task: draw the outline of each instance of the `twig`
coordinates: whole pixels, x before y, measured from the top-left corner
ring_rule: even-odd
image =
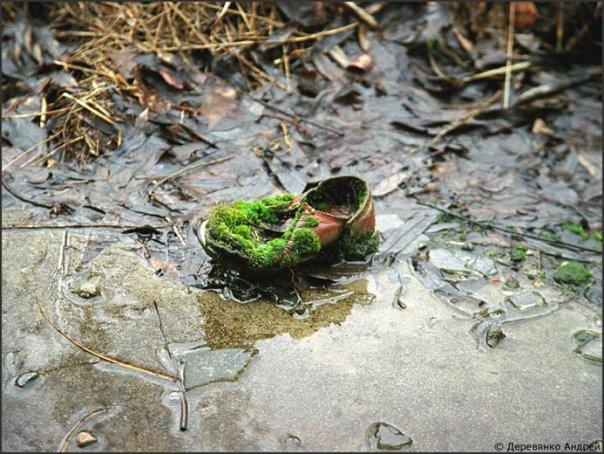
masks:
[[[230,0],[229,2],[225,2],[221,10],[217,16],[216,17],[216,21],[219,21],[225,15],[231,4]]]
[[[61,276],[65,277],[65,251],[67,246],[68,236],[68,230],[65,230],[63,234],[62,244],[61,245],[57,270],[61,272]]]
[[[494,103],[501,97],[503,91],[498,90],[495,94],[483,101],[478,106],[461,116],[442,128],[432,140],[428,144],[426,148],[432,147],[446,135],[463,125],[468,123]],[[420,148],[413,150],[413,152],[417,152]]]
[[[269,103],[245,93],[244,95],[253,101],[257,102],[265,107],[295,120],[296,121],[305,123],[310,124],[320,129],[322,129],[342,137],[346,134],[313,121],[300,117],[299,117],[284,110],[274,106]]]
[[[48,229],[66,229],[101,228],[118,229],[125,230],[132,229],[151,228],[160,230],[166,227],[166,225],[131,225],[109,224],[62,224],[50,225],[28,224],[24,224],[20,225],[16,225],[2,226],[2,230],[25,230]]]
[[[38,154],[19,166],[21,168],[26,166],[42,158],[42,160],[53,155],[56,152],[72,144],[84,139],[84,136],[79,136],[69,141],[65,142],[48,152],[44,154]]]
[[[561,53],[563,49],[564,33],[564,2],[561,0],[559,0],[558,3],[557,28],[556,26],[556,51]]]
[[[235,155],[231,154],[223,157],[208,161],[202,158],[198,161],[177,171],[176,171],[162,179],[154,185],[153,190],[160,186],[168,180],[173,178],[184,174],[202,167],[208,166],[220,163],[232,158]]]
[[[117,128],[118,127],[117,123],[110,118],[102,112],[92,107],[83,101],[75,97],[68,93],[63,93],[61,96],[65,97],[75,102],[79,105],[92,113],[113,126]]]
[[[379,28],[379,24],[375,18],[361,7],[353,2],[344,2],[343,5],[352,11],[358,18],[369,26],[374,29]]]
[[[568,249],[572,249],[599,254],[601,254],[601,251],[552,239],[545,238],[540,236],[522,232],[520,232],[485,222],[477,221],[449,210],[420,200],[412,196],[410,196],[417,204],[429,207],[437,210],[470,223],[484,228],[488,228],[510,234],[520,236],[537,240],[554,245],[564,247]]]
[[[4,166],[2,167],[2,171],[4,171],[14,163],[16,162],[25,155],[37,147],[53,139],[58,136],[61,132],[58,132],[39,142],[31,146],[16,157]]]
[[[503,109],[507,110],[509,107],[510,87],[511,83],[511,76],[512,56],[514,35],[515,21],[515,2],[509,2],[509,26],[508,30],[507,53],[507,57],[505,77],[504,87],[503,104]]]
[[[491,77],[507,73],[507,65],[505,66],[488,70],[475,74],[471,76],[467,76],[461,79],[461,83],[466,83]],[[525,70],[531,67],[532,63],[529,61],[525,61],[516,63],[510,66],[509,71],[513,72]]]
[[[165,218],[172,227],[177,237],[181,243],[183,247],[186,247],[186,243],[182,236],[178,227],[176,224],[170,217],[166,216]]]
[[[44,203],[38,202],[28,199],[24,196],[20,194],[13,189],[9,187],[3,179],[2,181],[2,185],[6,191],[12,195],[16,198],[22,201],[33,205],[36,206],[44,208],[51,209],[53,208],[53,205],[46,204]]]
[[[65,452],[68,444],[69,439],[73,433],[81,427],[84,423],[92,418],[97,415],[106,411],[106,408],[101,408],[93,411],[90,413],[80,418],[72,427],[64,437],[59,447],[58,452]]]
[[[169,357],[173,369],[178,371],[178,376],[176,380],[179,388],[179,392],[180,408],[181,412],[180,416],[179,427],[181,431],[186,431],[188,423],[188,405],[184,385],[184,364],[177,364],[169,348],[160,313],[156,301],[152,301],[158,318],[159,327],[164,341],[164,348]]]
[[[150,370],[143,367],[128,363],[112,357],[96,352],[85,346],[63,331],[51,320],[43,309],[38,298],[36,298],[36,304],[39,310],[45,319],[55,331],[75,346],[83,351],[92,355],[101,360],[129,369],[159,378],[174,382],[176,378],[170,375]]]

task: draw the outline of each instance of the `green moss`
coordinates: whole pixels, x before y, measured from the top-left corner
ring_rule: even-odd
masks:
[[[596,332],[588,330],[581,330],[577,332],[572,336],[576,339],[576,340],[582,343],[584,343],[598,337],[598,335]]]
[[[300,256],[314,254],[319,252],[321,248],[321,244],[318,236],[309,228],[304,227],[294,231],[292,241],[293,239],[293,251],[300,255]]]
[[[252,239],[252,230],[250,226],[246,225],[238,225],[233,229],[233,233],[241,236],[248,239]]]
[[[459,218],[448,213],[441,213],[437,216],[436,223],[444,223],[459,222],[460,220]]]
[[[578,286],[589,281],[592,275],[590,271],[581,264],[577,262],[563,262],[556,270],[554,274],[554,280],[560,283]]]
[[[265,223],[276,223],[283,220],[290,204],[294,197],[291,193],[269,197],[256,201],[249,201],[239,200],[228,206],[220,206],[215,208],[208,219],[207,228],[211,236],[216,242],[249,258],[251,265],[257,269],[267,269],[277,265],[282,259],[290,266],[296,265],[303,257],[320,252],[321,246],[319,238],[311,229],[319,224],[318,219],[313,216],[306,218],[301,228],[296,228],[302,214],[301,208],[294,214],[289,228],[278,238],[262,237],[260,226]]]
[[[285,262],[290,266],[295,266],[298,262],[305,257],[319,253],[321,249],[321,245],[319,237],[309,228],[302,227],[302,228],[295,230],[292,235],[290,249],[284,258]]]
[[[284,251],[287,241],[281,238],[277,238],[267,242],[267,243],[256,245],[256,246],[251,253],[250,260],[253,266],[259,269],[268,268],[274,265]]]
[[[597,241],[601,243],[602,243],[603,239],[602,232],[600,231],[595,231],[597,232],[592,232],[592,238]]]
[[[305,220],[302,227],[313,228],[319,225],[319,223],[318,219],[314,216],[308,216]]]
[[[316,202],[311,205],[317,210],[321,211],[325,211],[329,210],[330,206],[328,203],[320,201]]]
[[[378,251],[379,243],[379,237],[377,232],[367,235],[356,235],[349,233],[344,235],[340,241],[340,245],[342,253],[346,259],[353,260],[362,260],[369,255]]]
[[[543,230],[537,234],[542,238],[546,240],[553,241],[561,241],[561,239],[560,235],[548,230]]]
[[[523,246],[515,246],[511,248],[510,253],[510,257],[511,261],[518,263],[522,262],[525,260],[526,256],[527,247]]]
[[[579,224],[573,223],[567,223],[563,225],[563,229],[570,232],[580,236],[583,241],[585,241],[589,239],[590,235],[590,233],[583,228],[584,227]]]

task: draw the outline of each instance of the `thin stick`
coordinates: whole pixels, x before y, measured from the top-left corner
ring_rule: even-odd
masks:
[[[300,117],[288,112],[258,98],[256,98],[244,92],[244,96],[245,96],[254,101],[261,104],[265,107],[295,120],[295,121],[310,124],[318,128],[325,130],[341,137],[343,137],[345,134],[332,128],[328,127],[316,122]]]
[[[155,184],[153,189],[157,188],[170,179],[175,177],[189,172],[198,168],[212,165],[220,163],[232,158],[234,155],[232,154],[227,156],[215,159],[216,160],[207,161],[202,158],[198,161],[167,176]]]
[[[432,140],[428,143],[427,148],[433,146],[446,135],[471,121],[500,98],[502,94],[501,90],[498,90],[495,94],[485,100],[476,107],[442,128]],[[413,150],[414,152],[420,150],[419,149]]]
[[[129,369],[159,378],[161,378],[172,382],[176,381],[176,378],[170,375],[150,370],[143,367],[127,363],[115,358],[94,351],[83,345],[62,330],[51,320],[43,309],[38,298],[36,298],[36,305],[43,316],[53,329],[72,344],[83,351],[92,355],[101,360]]]
[[[558,12],[556,34],[556,51],[560,53],[563,49],[564,33],[564,2],[561,0],[558,3]]]
[[[178,227],[170,217],[166,216],[165,219],[169,222],[173,229],[177,237],[181,243],[183,247],[186,247],[186,243],[182,236]]]
[[[344,2],[343,5],[349,9],[361,20],[372,28],[379,28],[379,24],[375,18],[361,7],[353,2]]]
[[[68,432],[63,439],[59,447],[58,452],[65,452],[68,444],[69,439],[73,433],[77,430],[87,421],[97,415],[108,410],[105,408],[101,408],[101,409],[94,410],[94,411],[80,418]]]
[[[117,128],[117,124],[111,119],[107,116],[101,112],[93,108],[86,103],[68,93],[63,93],[62,96],[74,101],[82,107],[89,111],[110,124]]]
[[[68,228],[72,229],[93,228],[99,228],[120,229],[127,230],[132,229],[151,228],[160,230],[166,227],[165,225],[130,225],[108,224],[65,224],[49,225],[27,224],[23,224],[21,225],[16,225],[2,226],[2,230],[24,230],[33,229],[31,230],[40,229],[64,229]]]
[[[229,2],[225,2],[224,5],[219,13],[216,18],[216,21],[218,21],[225,15],[231,4],[230,0]]]
[[[168,343],[161,317],[156,301],[153,301],[154,306],[158,318],[159,326],[164,342],[164,348],[172,364],[173,369],[178,369],[178,374],[177,381],[179,389],[180,409],[181,411],[180,416],[179,427],[181,431],[186,431],[188,423],[188,405],[184,385],[184,364],[177,364],[168,347]]]
[[[429,207],[452,216],[481,227],[499,231],[513,235],[516,235],[541,241],[558,246],[562,246],[572,250],[572,249],[601,254],[601,251],[556,240],[546,238],[536,235],[528,234],[530,233],[520,232],[503,227],[498,226],[490,223],[486,223],[474,220],[470,218],[441,207],[421,201],[412,196],[411,197],[417,204]]]
[[[503,109],[507,110],[509,107],[509,103],[511,80],[511,76],[512,56],[514,35],[515,21],[515,2],[509,2],[509,26],[508,30],[507,53],[507,57],[505,77],[504,87],[503,102]]]
[[[465,77],[461,79],[461,83],[466,83],[499,75],[504,74],[508,71],[507,66],[496,68],[481,72],[474,75]],[[531,67],[532,63],[528,61],[513,64],[509,69],[510,72],[513,72],[525,70]]]
[[[59,135],[60,135],[60,132],[57,132],[46,139],[35,144],[30,147],[21,153],[16,157],[4,166],[2,167],[2,171],[4,171],[10,167],[13,163],[17,161],[22,157],[34,149],[38,146],[43,144],[55,138]]]
[[[19,166],[20,168],[25,167],[30,164],[40,159],[44,159],[51,156],[56,152],[64,148],[85,138],[84,136],[79,136],[58,146],[50,151],[44,154],[38,154]]]
[[[66,273],[65,270],[65,251],[67,246],[68,236],[68,230],[64,230],[63,238],[60,251],[58,264],[57,269],[57,271],[60,271],[62,276],[64,277]]]

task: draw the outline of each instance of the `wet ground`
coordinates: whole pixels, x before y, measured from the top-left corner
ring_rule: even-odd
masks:
[[[534,38],[530,33],[518,39],[534,69],[515,75],[510,109],[504,111],[497,96],[503,79],[486,77],[456,85],[428,73],[436,67],[461,80],[506,63],[489,40],[464,55],[451,34],[451,19],[442,6],[413,7],[405,5],[380,11],[384,33],[366,32],[374,68],[363,74],[346,72],[321,53],[337,46],[350,56],[362,51],[353,32],[328,37],[292,73],[293,92],[285,93],[270,85],[247,95],[213,74],[193,73],[150,57],[129,62],[150,77],[139,82],[167,103],[159,110],[128,97],[121,100],[123,144],[115,150],[85,163],[70,161],[31,166],[23,152],[49,153],[48,145],[36,143],[48,133],[26,115],[40,108],[41,92],[26,93],[3,120],[2,263],[2,450],[179,451],[212,450],[494,450],[496,443],[589,444],[602,437],[601,150],[601,69],[590,58],[566,66],[525,48]],[[200,246],[194,229],[215,204],[302,189],[307,181],[346,173],[364,177],[374,192],[381,249],[368,263],[306,268],[292,276],[295,291],[224,280]],[[468,64],[465,74],[443,54],[423,52],[439,30]],[[55,89],[68,80],[65,69],[21,78],[32,89],[44,81]],[[573,283],[561,275],[567,261],[581,267],[586,278]]]
[[[504,314],[476,315],[485,308],[471,298],[453,303],[438,297],[423,283],[411,260],[403,256],[360,277],[349,277],[336,293],[345,297],[319,304],[307,319],[298,319],[267,301],[240,303],[223,300],[216,292],[194,289],[157,275],[134,241],[118,239],[88,262],[81,262],[88,243],[110,233],[101,229],[86,232],[60,229],[16,230],[3,231],[3,450],[36,450],[75,449],[78,432],[88,431],[99,440],[85,450],[364,450],[390,446],[413,450],[492,450],[496,442],[592,443],[601,434],[601,319],[598,312],[546,285],[536,290],[529,282],[512,291],[505,290],[498,269],[474,295],[492,310],[503,307]],[[174,363],[184,365],[184,387],[188,411],[187,431],[180,431],[181,411]],[[505,337],[491,347],[486,334],[476,334],[475,325],[487,322],[501,328]],[[505,297],[536,291],[546,299],[524,307],[505,303]],[[318,299],[313,289],[301,294],[303,301]]]

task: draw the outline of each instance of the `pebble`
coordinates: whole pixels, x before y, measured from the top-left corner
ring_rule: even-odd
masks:
[[[40,376],[37,372],[28,372],[23,374],[22,374],[17,377],[15,382],[16,386],[20,387],[21,388],[25,387],[28,383],[34,380]]]
[[[76,445],[81,448],[88,446],[97,442],[98,442],[98,438],[95,435],[88,431],[82,431],[77,434],[76,439]]]
[[[74,292],[79,296],[86,299],[94,297],[100,295],[100,288],[99,284],[95,281],[87,281],[81,284]]]

